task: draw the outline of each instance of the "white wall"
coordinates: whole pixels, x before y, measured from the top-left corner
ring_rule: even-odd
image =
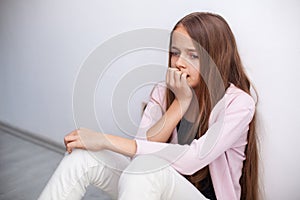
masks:
[[[265,199],[300,199],[300,194],[298,190],[300,183],[300,147],[299,143],[300,139],[299,131],[300,127],[299,113],[300,91],[297,83],[300,64],[298,60],[300,55],[300,2],[296,0],[280,1],[215,1],[202,1],[198,0],[184,1],[173,0],[163,1],[156,0],[148,1],[129,0],[125,1],[95,1],[64,0],[66,1],[34,0],[21,1],[13,0],[0,0],[0,120],[23,129],[39,134],[62,143],[63,136],[75,128],[72,109],[72,97],[73,87],[81,65],[94,49],[110,38],[124,32],[142,28],[158,28],[170,30],[177,20],[193,11],[208,11],[220,13],[230,24],[235,34],[243,61],[259,93],[259,105],[262,154],[264,188],[266,193]],[[129,66],[131,62],[137,64],[142,64],[128,58],[138,58],[140,62],[150,52],[142,52],[142,54],[133,54],[121,61]],[[118,130],[109,116],[106,128],[112,131]],[[161,55],[150,54],[161,63],[165,62]],[[137,99],[147,99],[142,94],[137,94]],[[139,114],[135,111],[133,119],[138,120]],[[113,78],[107,85],[114,85]],[[112,114],[105,112],[101,115],[108,115]]]

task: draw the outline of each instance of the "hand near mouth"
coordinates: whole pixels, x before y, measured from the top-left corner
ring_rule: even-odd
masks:
[[[182,73],[181,71],[176,68],[168,68],[166,79],[166,83],[168,88],[174,93],[176,99],[180,102],[185,104],[189,104],[192,99],[193,96],[192,91],[187,81],[187,79],[188,75],[186,73]]]

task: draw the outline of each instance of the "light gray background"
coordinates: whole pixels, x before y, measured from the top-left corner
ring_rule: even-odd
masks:
[[[157,28],[170,30],[181,17],[193,11],[209,11],[221,14],[229,23],[235,35],[243,62],[259,93],[259,104],[258,109],[262,151],[263,175],[263,183],[266,195],[264,199],[299,199],[300,170],[300,136],[299,131],[300,127],[299,112],[300,93],[298,80],[300,48],[300,2],[296,0],[280,1],[242,1],[234,0],[222,1],[212,0],[208,1],[192,0],[188,1],[170,0],[161,1],[157,0],[147,1],[130,0],[124,1],[110,0],[112,1],[46,0],[42,1],[34,0],[19,1],[15,0],[0,0],[0,121],[7,123],[43,136],[55,141],[62,143],[63,136],[75,128],[72,110],[72,94],[74,82],[82,64],[92,51],[101,44],[114,36],[124,32],[142,28]],[[114,63],[112,74],[116,76],[122,76],[117,67],[129,70],[134,66],[146,64],[151,61],[166,64],[167,60],[163,53],[144,51],[139,51],[126,56]],[[138,123],[140,111],[135,108],[140,106],[141,102],[147,100],[145,94],[150,91],[150,86],[136,92],[134,98],[137,103],[129,102],[129,111],[134,121]],[[113,132],[117,130],[114,121],[108,116],[105,129]],[[101,112],[101,107],[111,105],[102,105],[101,102],[96,102],[97,115],[111,115],[111,113]],[[106,77],[108,87],[115,83],[113,78]],[[164,74],[157,78],[163,80]]]

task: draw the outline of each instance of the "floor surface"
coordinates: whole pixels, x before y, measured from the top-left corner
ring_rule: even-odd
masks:
[[[63,156],[62,154],[53,151],[10,134],[0,129],[0,200],[33,200],[37,199],[40,193],[56,168]],[[109,200],[110,198],[102,191],[90,185],[84,198],[84,200]]]

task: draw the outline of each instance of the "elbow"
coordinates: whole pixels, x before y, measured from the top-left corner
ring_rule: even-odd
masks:
[[[154,141],[153,137],[151,137],[147,136],[146,139],[148,141],[154,142],[155,140]]]
[[[151,127],[146,133],[146,137],[147,141],[156,142],[161,142],[159,140],[161,139],[157,136],[160,136],[157,134],[153,134],[153,131],[151,131]]]
[[[149,133],[149,131],[147,131],[146,134],[146,140],[149,141],[153,142],[154,141],[154,137],[156,136],[154,136]]]
[[[180,166],[181,167],[177,166],[173,166],[176,170],[177,171],[181,174],[184,175],[192,175],[199,170],[197,170],[197,169],[189,167],[187,167],[184,165]]]
[[[164,131],[164,133],[156,131],[156,130],[149,129],[146,133],[146,138],[148,141],[155,142],[167,143],[169,142],[171,137],[172,137],[172,132],[166,134]]]
[[[165,142],[159,138],[158,138],[154,136],[148,136],[147,134],[147,139],[146,137],[147,141],[154,142]]]
[[[152,135],[147,133],[146,137],[147,141],[153,142],[157,142],[166,143],[168,142],[168,138],[159,137],[159,135]]]

